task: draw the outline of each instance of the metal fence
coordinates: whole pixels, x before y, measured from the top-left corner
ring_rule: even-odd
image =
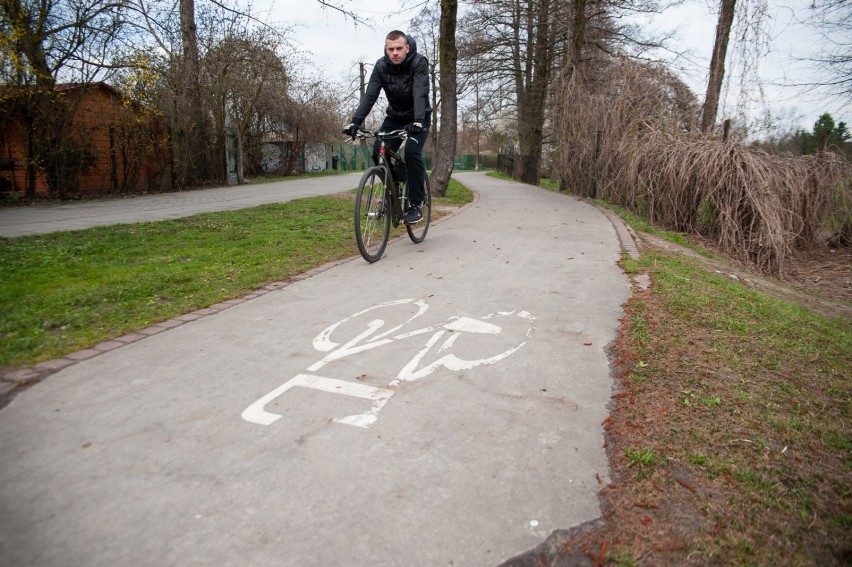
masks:
[[[329,166],[332,169],[344,171],[362,171],[373,165],[372,154],[372,145],[368,144],[364,145],[357,144],[341,143],[338,147],[333,149]],[[432,166],[432,156],[427,152],[423,152],[423,158],[424,164],[427,170],[431,170]]]
[[[330,169],[345,171],[362,171],[373,164],[372,157],[372,144],[364,145],[341,143],[337,147],[333,147],[328,165]],[[471,171],[477,169],[477,160],[475,154],[459,154],[454,159],[454,171]],[[508,158],[511,164],[513,156],[486,154],[480,154],[478,169],[500,169],[501,158]],[[428,152],[423,152],[423,159],[426,170],[432,170],[432,155]],[[512,170],[510,166],[506,174],[511,174]]]
[[[455,157],[454,164],[454,170],[463,171],[490,169],[495,169],[498,164],[499,155],[489,154],[480,154],[478,164],[476,154],[460,154]]]
[[[340,143],[336,153],[335,151],[331,157],[332,162],[331,165],[332,169],[339,169],[343,171],[355,171],[364,170],[373,165],[371,153],[372,149],[371,146],[355,144]]]

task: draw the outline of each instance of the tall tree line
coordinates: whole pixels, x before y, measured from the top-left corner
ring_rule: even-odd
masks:
[[[171,174],[173,185],[182,186],[226,180],[225,144],[233,137],[243,164],[257,163],[263,128],[272,128],[282,137],[297,129],[303,143],[329,139],[339,106],[336,89],[325,81],[302,74],[287,44],[286,31],[261,23],[233,3],[181,0],[177,3],[160,0],[1,0],[0,5],[0,65],[0,126],[23,118],[27,133],[27,197],[34,197],[37,174],[45,172],[51,193],[62,196],[73,190],[76,176],[86,164],[87,143],[69,130],[77,101],[57,84],[106,81],[122,90],[149,118],[162,121],[170,134],[172,162]],[[315,118],[313,128],[304,124],[306,115]]]
[[[554,140],[549,117],[553,115],[554,95],[565,81],[577,81],[594,73],[576,74],[576,70],[582,68],[589,71],[620,53],[639,56],[646,50],[660,45],[660,41],[644,35],[642,31],[622,23],[626,14],[655,11],[659,7],[651,0],[474,0],[473,7],[459,25],[463,56],[460,65],[461,74],[476,86],[477,106],[498,102],[504,108],[510,108],[514,116],[513,134],[517,141],[514,176],[525,182],[537,184],[540,177],[543,154]]]
[[[180,18],[174,18],[174,4],[160,0],[129,0],[146,25],[137,32],[159,46],[157,57],[148,57],[149,63],[162,78],[159,84],[163,112],[172,132],[175,180],[180,184],[190,185],[212,180],[220,182],[228,177],[225,158],[226,146],[231,146],[237,157],[237,179],[258,170],[263,135],[293,140],[293,150],[299,150],[298,145],[328,140],[335,128],[340,104],[338,90],[327,82],[305,74],[289,47],[286,31],[258,21],[236,4],[189,0],[179,0]],[[314,128],[304,126],[308,115],[315,120]]]

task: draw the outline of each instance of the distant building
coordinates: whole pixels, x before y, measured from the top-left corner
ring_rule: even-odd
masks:
[[[61,84],[56,86],[56,92],[72,110],[70,124],[62,128],[70,149],[68,167],[54,169],[64,176],[62,183],[66,193],[89,195],[136,193],[171,187],[171,155],[167,130],[162,124],[146,118],[137,105],[129,102],[117,90],[103,82],[85,84]],[[24,194],[33,175],[36,194],[47,194],[49,190],[48,174],[43,164],[34,162],[30,154],[37,145],[33,143],[20,101],[28,96],[27,87],[0,86],[0,192]]]

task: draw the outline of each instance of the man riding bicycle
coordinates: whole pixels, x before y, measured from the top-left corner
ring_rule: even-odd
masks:
[[[429,101],[429,71],[426,57],[418,53],[415,41],[399,30],[393,30],[386,36],[384,56],[376,62],[364,94],[350,124],[342,132],[354,138],[383,89],[388,100],[387,113],[380,130],[385,132],[404,128],[412,142],[406,144],[405,155],[407,167],[407,186],[411,205],[405,214],[405,222],[411,224],[421,221],[423,217],[420,206],[423,202],[425,193],[424,181],[425,175],[422,153],[431,123],[431,109]],[[376,140],[373,151],[373,160],[378,163],[380,140]],[[386,146],[398,150],[401,140],[386,140]]]

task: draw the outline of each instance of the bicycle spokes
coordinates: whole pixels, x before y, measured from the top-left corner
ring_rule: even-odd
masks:
[[[387,243],[390,227],[390,218],[384,181],[379,168],[371,168],[362,178],[356,193],[355,214],[355,230],[358,247],[363,257],[370,262],[374,262],[381,258]]]

